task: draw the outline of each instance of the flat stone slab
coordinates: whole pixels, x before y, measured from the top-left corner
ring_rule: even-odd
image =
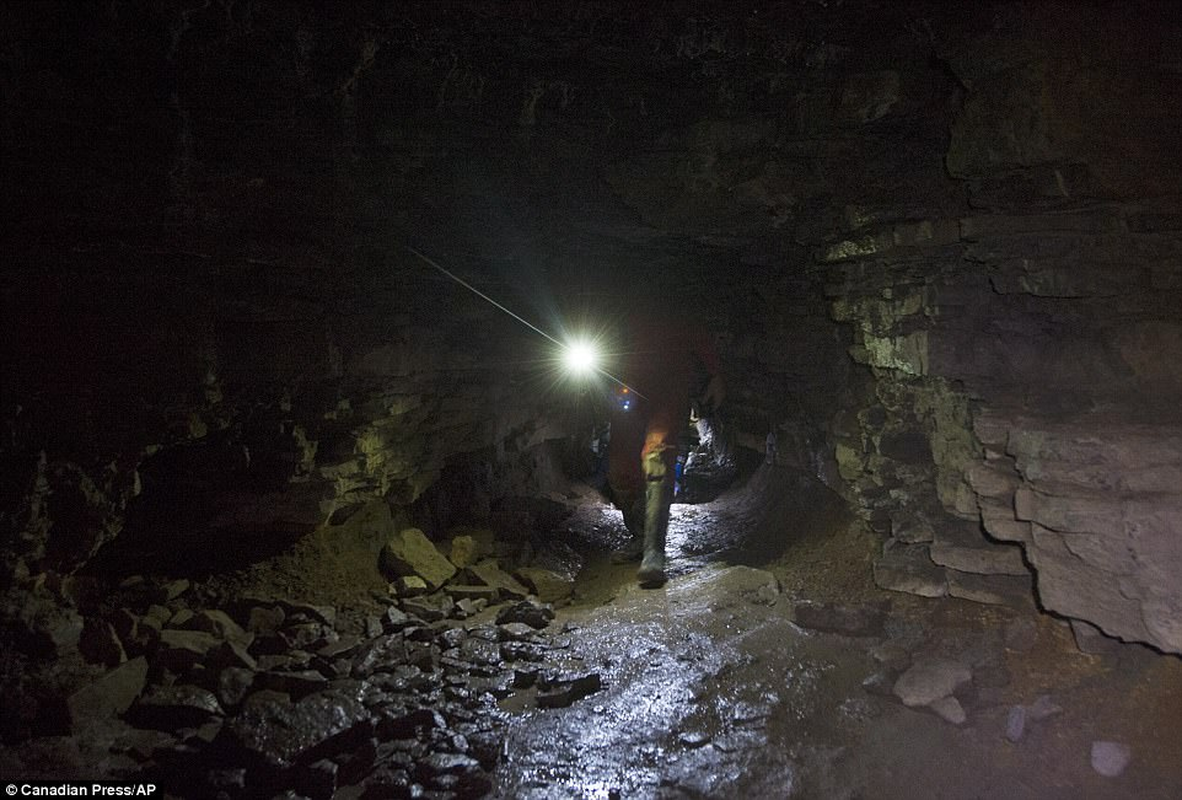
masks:
[[[908,707],[928,706],[936,701],[949,696],[972,680],[972,672],[968,666],[959,662],[941,659],[921,662],[914,665],[901,675],[894,685],[893,692]]]
[[[985,575],[1000,575],[1023,576],[1029,575],[1030,571],[1024,563],[1021,546],[1005,543],[990,543],[978,529],[956,523],[936,528],[935,539],[930,547],[930,557],[934,563],[963,572]]]
[[[863,606],[841,606],[830,603],[806,602],[796,603],[794,611],[795,620],[797,624],[810,629],[857,637],[878,635],[882,632],[887,613],[887,606],[883,604]]]
[[[526,598],[530,593],[529,589],[502,569],[496,561],[489,559],[472,566],[468,571],[478,580],[484,584],[497,590],[501,596],[516,599]]]
[[[197,631],[165,629],[161,634],[158,658],[165,666],[176,669],[184,669],[199,661],[205,660],[211,652],[222,644],[223,640],[213,634]]]
[[[70,696],[67,703],[73,721],[111,717],[126,711],[143,690],[148,672],[148,662],[141,656],[130,660],[111,670],[90,684],[80,689]]]
[[[881,588],[926,597],[941,597],[948,594],[947,580],[944,569],[936,565],[930,558],[927,546],[921,545],[913,545],[905,547],[894,547],[877,560],[873,566],[873,576],[876,584]]]
[[[1021,610],[1029,610],[1035,608],[1033,576],[1028,573],[1022,576],[996,574],[984,575],[967,573],[952,569],[946,569],[946,576],[949,595],[985,604],[1002,605]]]

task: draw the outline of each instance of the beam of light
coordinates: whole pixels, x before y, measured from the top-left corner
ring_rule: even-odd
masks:
[[[647,399],[641,392],[610,373],[599,364],[598,348],[588,340],[575,340],[570,344],[564,344],[553,336],[512,311],[424,254],[408,245],[404,245],[405,249],[450,279],[545,338],[560,348],[564,363],[571,372],[577,375],[600,374],[624,388],[640,399]]]
[[[407,250],[449,278],[515,319],[558,346],[563,347],[562,343],[555,338],[479,290],[422,253],[409,246],[405,246]]]

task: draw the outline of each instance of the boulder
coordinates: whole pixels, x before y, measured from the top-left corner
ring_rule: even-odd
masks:
[[[455,575],[456,568],[436,547],[419,528],[408,528],[401,531],[390,539],[381,551],[379,566],[389,577],[419,576],[433,592],[440,587]]]
[[[215,695],[207,689],[190,685],[156,686],[140,697],[128,712],[128,719],[138,726],[168,731],[189,727],[197,727],[224,713]]]
[[[246,631],[225,612],[218,610],[202,610],[193,615],[184,627],[214,635],[222,639],[233,640],[248,646],[253,636]]]
[[[287,768],[298,762],[309,763],[340,752],[366,738],[370,732],[369,716],[363,704],[355,699],[330,691],[309,695],[296,703],[277,692],[260,692],[258,699],[249,698],[240,714],[223,728],[219,741],[231,753],[236,751],[253,761],[261,762],[272,767]]]
[[[196,631],[166,629],[161,632],[158,659],[162,665],[176,671],[184,670],[196,663],[205,660],[213,650],[222,644],[222,640],[212,634]]]
[[[99,663],[109,667],[117,665],[127,660],[127,655],[116,631],[112,625],[107,622],[92,618],[85,623],[79,642],[79,651],[88,662]]]
[[[497,561],[493,559],[488,559],[469,568],[468,572],[481,583],[497,590],[499,595],[504,598],[520,599],[527,597],[530,593],[528,588],[523,585],[509,574],[501,569]]]
[[[75,725],[84,720],[107,718],[124,713],[143,690],[148,672],[147,660],[141,656],[130,660],[109,671],[96,680],[73,693],[67,700],[68,709]]]
[[[250,608],[247,614],[246,630],[261,635],[270,635],[276,633],[284,623],[286,615],[282,608],[269,606],[255,606]]]
[[[559,602],[566,600],[573,594],[575,580],[571,577],[548,569],[536,567],[524,567],[517,570],[515,574],[526,585],[531,588],[540,601],[548,603]]]

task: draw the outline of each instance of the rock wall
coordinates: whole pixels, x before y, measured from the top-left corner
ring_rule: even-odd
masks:
[[[945,164],[967,193],[968,214],[844,238],[821,255],[842,270],[833,317],[858,331],[851,355],[874,372],[876,404],[859,411],[837,453],[843,472],[877,527],[892,534],[875,574],[884,586],[933,595],[947,593],[989,602],[1014,601],[1028,583],[1024,563],[1036,576],[1038,602],[1049,611],[1092,622],[1110,635],[1179,653],[1177,625],[1179,549],[1177,421],[1182,397],[1182,274],[1178,155],[1169,141],[1178,127],[1177,25],[1148,30],[1132,10],[1011,7],[998,10],[992,35],[951,30],[936,46],[967,91],[952,126]],[[920,489],[934,484],[938,506]]]

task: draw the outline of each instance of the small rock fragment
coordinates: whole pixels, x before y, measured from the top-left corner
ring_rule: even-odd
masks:
[[[409,598],[427,594],[430,590],[428,583],[416,575],[398,577],[391,585],[394,586],[397,595],[401,598]]]
[[[443,620],[447,615],[435,599],[427,597],[414,597],[401,600],[402,610],[407,613],[429,623]]]
[[[1044,694],[1039,696],[1030,707],[1028,717],[1034,721],[1040,721],[1063,712],[1063,708],[1055,703],[1049,695]]]
[[[190,589],[190,581],[187,579],[179,579],[166,584],[162,587],[163,597],[166,602],[176,599]]]
[[[538,707],[547,708],[566,707],[580,699],[603,689],[599,673],[583,673],[581,674],[566,674],[558,676],[544,676],[538,680],[539,693],[537,699]]]
[[[1015,705],[1010,708],[1007,719],[1005,735],[1008,740],[1015,743],[1021,740],[1024,734],[1026,725],[1027,713],[1025,706],[1021,705]]]
[[[951,660],[935,660],[914,664],[896,681],[893,692],[908,707],[926,706],[941,698],[950,695],[972,680],[972,671],[965,665]]]
[[[1094,770],[1105,777],[1118,777],[1125,769],[1132,758],[1132,750],[1127,744],[1111,741],[1093,741],[1091,748],[1091,763]]]
[[[478,545],[474,537],[467,535],[460,535],[452,539],[449,556],[449,560],[459,569],[463,569],[475,563],[478,557]]]
[[[217,697],[224,708],[233,708],[240,704],[252,688],[255,674],[252,670],[240,667],[229,667],[219,672],[218,679]]]
[[[900,643],[892,639],[870,648],[869,653],[873,658],[885,667],[896,670],[904,670],[910,665],[911,657],[909,650]]]
[[[226,613],[219,610],[204,610],[192,615],[186,626],[190,628],[217,636],[221,638],[234,640],[248,644],[253,638]]]
[[[938,715],[945,720],[956,725],[961,725],[966,721],[967,717],[965,712],[959,701],[955,697],[947,696],[934,701],[927,706]]]
[[[1115,651],[1120,645],[1119,640],[1108,636],[1097,627],[1087,622],[1071,618],[1070,623],[1072,632],[1078,649],[1085,654],[1101,655]]]
[[[889,673],[880,671],[869,676],[862,681],[862,687],[869,694],[886,697],[892,696],[895,680]]]
[[[394,606],[389,606],[382,615],[380,619],[382,630],[388,633],[400,631],[410,626],[412,622],[404,611]]]
[[[499,612],[496,619],[498,625],[516,622],[524,623],[538,630],[545,629],[553,619],[555,615],[553,610],[550,606],[525,600],[506,607]]]

